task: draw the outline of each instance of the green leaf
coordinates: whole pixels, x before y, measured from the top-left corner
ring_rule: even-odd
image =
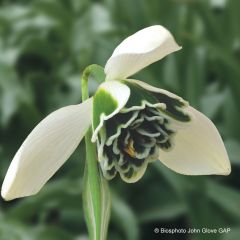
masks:
[[[113,212],[113,221],[120,230],[124,232],[125,239],[130,240],[138,240],[139,238],[139,228],[137,219],[135,215],[131,209],[126,202],[123,201],[119,196],[115,195],[113,195],[113,206],[112,204]]]
[[[222,234],[221,233],[220,240],[239,240],[240,232],[240,228],[238,227],[231,227],[230,230],[230,232]]]
[[[224,101],[226,98],[226,91],[221,92],[218,91],[207,93],[201,97],[201,108],[204,113],[205,114],[211,119],[213,119],[220,110],[223,105]]]
[[[231,161],[231,163],[238,165],[240,165],[240,142],[236,140],[232,139],[228,139],[224,142],[228,153],[230,161]]]
[[[57,240],[62,239],[67,240],[71,240],[73,239],[73,235],[69,233],[69,232],[64,229],[59,229],[58,227],[50,226],[43,226],[36,229],[35,228],[33,232],[34,236],[34,239],[39,240],[43,239],[46,240]]]
[[[224,210],[229,213],[229,215],[233,217],[234,216],[238,218],[239,220],[240,214],[240,208],[239,204],[240,200],[240,193],[237,191],[229,187],[221,185],[212,181],[209,181],[208,184],[208,189],[207,193],[210,198]]]
[[[141,223],[144,223],[156,221],[167,221],[171,219],[180,217],[181,216],[186,213],[187,210],[185,205],[182,202],[178,201],[177,202],[175,198],[175,201],[169,202],[163,205],[161,204],[157,207],[151,208],[153,207],[150,207],[143,212],[140,213],[139,219]]]
[[[51,182],[47,184],[44,188],[38,195],[23,199],[16,205],[11,208],[7,211],[6,219],[17,219],[22,222],[26,221],[31,221],[37,213],[39,219],[42,213],[42,216],[50,210],[54,208],[61,208],[62,205],[66,205],[65,210],[76,205],[72,203],[75,197],[80,198],[82,190],[81,182],[68,179],[64,179],[60,180],[56,180]],[[30,211],[26,211],[27,208]]]

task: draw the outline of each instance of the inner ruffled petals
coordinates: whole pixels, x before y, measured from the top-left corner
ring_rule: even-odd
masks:
[[[119,173],[122,179],[127,182],[134,182],[141,178],[144,173],[149,162],[157,160],[159,151],[157,150],[160,148],[167,151],[171,148],[172,144],[174,130],[169,128],[168,121],[164,116],[159,109],[153,107],[145,106],[146,107],[140,110],[135,110],[125,113],[121,113],[110,119],[105,122],[104,133],[100,135],[100,142],[98,142],[99,147],[98,150],[100,163],[104,176],[109,180],[113,178]]]

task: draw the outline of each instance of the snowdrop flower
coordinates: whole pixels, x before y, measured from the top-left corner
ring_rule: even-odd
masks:
[[[38,124],[25,140],[12,161],[5,178],[1,193],[4,199],[9,200],[20,197],[36,194],[42,187],[63,164],[70,156],[79,144],[87,130],[91,125],[93,130],[92,141],[96,143],[99,162],[104,176],[108,179],[113,179],[118,173],[125,182],[133,183],[141,178],[150,162],[159,160],[169,168],[181,174],[194,175],[207,175],[211,174],[228,175],[231,169],[227,154],[222,140],[214,124],[204,115],[192,107],[180,97],[168,91],[151,86],[143,82],[128,78],[150,64],[159,60],[171,53],[182,49],[177,44],[168,30],[161,26],[151,26],[136,33],[124,40],[115,50],[105,66],[106,81],[101,84],[93,97],[78,105],[68,106],[55,111]]]

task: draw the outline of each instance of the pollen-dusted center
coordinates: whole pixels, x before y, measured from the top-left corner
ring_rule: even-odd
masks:
[[[135,156],[135,150],[133,144],[133,140],[131,139],[129,139],[128,142],[123,150],[130,156],[133,157]]]
[[[98,153],[101,166],[104,175],[107,179],[111,179],[118,173],[121,175],[122,179],[128,182],[132,182],[138,180],[143,175],[148,163],[157,159],[158,159],[159,149],[169,150],[172,145],[172,136],[174,132],[169,126],[168,120],[161,110],[154,107],[146,106],[144,109],[134,110],[124,113],[120,113],[105,122],[104,130],[104,134],[100,136],[100,140],[98,143]]]

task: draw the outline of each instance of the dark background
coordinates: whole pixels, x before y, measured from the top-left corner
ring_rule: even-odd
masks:
[[[191,0],[107,0],[103,1],[73,0],[23,0],[7,1],[1,0],[0,5],[0,181],[1,183],[11,160],[24,139],[36,124],[48,114],[59,107],[79,103],[81,98],[80,77],[84,68],[93,63],[104,65],[114,49],[124,38],[142,28],[155,24],[161,24],[169,29],[183,49],[152,65],[138,74],[136,78],[173,92],[185,98],[195,107],[207,115],[215,123],[223,138],[232,164],[232,173],[229,177],[217,176],[186,177],[172,172],[158,162],[151,164],[143,178],[137,184],[126,184],[118,178],[110,182],[113,198],[112,216],[109,231],[109,240],[180,239],[203,239],[238,240],[240,235],[240,182],[239,178],[240,154],[240,113],[239,109],[240,95],[240,1],[236,0],[203,1]],[[7,202],[0,200],[0,240],[87,240],[87,234],[83,218],[81,192],[84,161],[84,147],[82,143],[72,157],[51,180],[38,195],[24,199]],[[210,228],[231,227],[231,232],[227,234],[160,235],[154,233],[154,228]],[[96,82],[91,82],[91,93],[95,91],[97,86]]]

